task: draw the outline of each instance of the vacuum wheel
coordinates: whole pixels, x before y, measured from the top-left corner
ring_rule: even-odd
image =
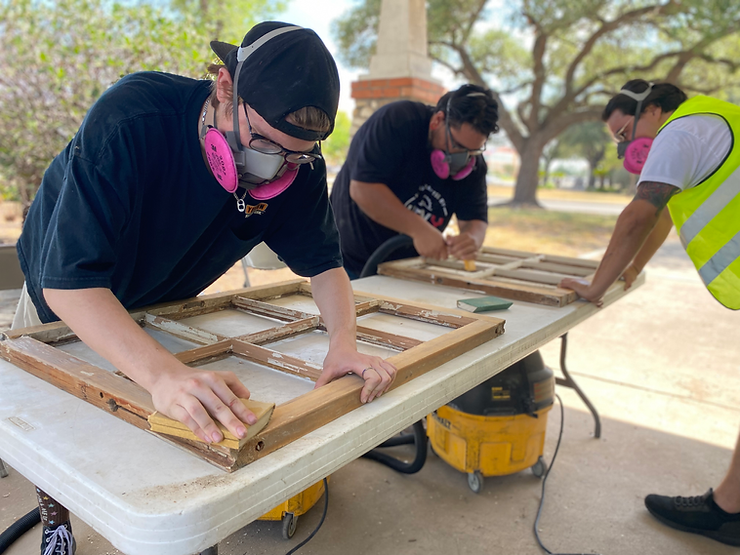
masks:
[[[545,474],[547,470],[547,465],[542,456],[540,456],[536,462],[531,468],[532,473],[538,478],[542,478]]]
[[[282,535],[283,539],[288,540],[292,538],[296,532],[298,517],[291,513],[286,513],[282,518]]]
[[[476,470],[476,471],[469,473],[467,477],[468,484],[470,488],[474,493],[478,494],[482,489],[484,481],[483,475],[480,471]]]

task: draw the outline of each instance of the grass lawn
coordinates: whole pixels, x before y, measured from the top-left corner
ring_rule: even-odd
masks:
[[[613,216],[540,210],[529,210],[491,207],[489,211],[489,225],[484,244],[489,246],[525,250],[565,256],[579,256],[606,247],[618,217]]]

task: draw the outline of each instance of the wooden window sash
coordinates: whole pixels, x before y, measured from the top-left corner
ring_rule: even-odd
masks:
[[[131,316],[140,324],[198,345],[173,355],[184,364],[195,366],[232,356],[315,381],[321,372],[321,368],[297,357],[269,349],[265,345],[303,333],[326,331],[320,316],[270,303],[268,301],[295,295],[311,296],[310,285],[301,279],[288,282],[199,297],[180,302],[162,304],[130,312]],[[149,430],[147,417],[155,411],[149,392],[120,373],[105,370],[56,348],[77,339],[72,331],[61,322],[50,324],[6,332],[0,336],[0,356],[32,374],[144,430]],[[357,316],[377,313],[388,314],[443,326],[451,330],[435,338],[423,341],[358,325],[357,340],[401,351],[387,359],[399,369],[393,389],[503,333],[505,320],[363,293],[355,293]],[[348,375],[277,406],[268,425],[239,450],[166,436],[158,435],[225,470],[232,471],[262,457],[360,406],[360,392],[365,382],[358,376]],[[228,337],[188,325],[181,320],[227,309],[232,309],[276,320],[279,326],[237,337]]]

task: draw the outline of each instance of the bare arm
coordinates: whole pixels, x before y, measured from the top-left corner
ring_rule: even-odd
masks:
[[[365,384],[361,392],[361,399],[363,403],[369,402],[388,390],[395,377],[396,369],[393,365],[379,357],[362,354],[357,352],[355,302],[348,276],[343,268],[334,268],[311,278],[313,297],[320,311],[330,338],[329,351],[324,361],[324,369],[315,386],[319,387],[351,372],[364,378]]]
[[[561,281],[560,286],[572,289],[583,298],[601,305],[601,299],[609,286],[621,276],[640,251],[642,260],[649,252],[651,257],[660,245],[655,246],[654,241],[650,241],[643,254],[641,249],[661,217],[661,213],[673,194],[677,193],[679,189],[668,184],[653,182],[642,182],[638,188],[637,193],[632,201],[624,210],[619,217],[605,254],[591,284],[585,280],[568,278]],[[657,240],[663,234],[661,244],[667,234],[662,223],[654,239]]]
[[[668,210],[663,210],[653,230],[647,238],[632,262],[625,271],[622,276],[625,281],[625,289],[629,288],[640,273],[660,247],[665,241],[673,226],[673,223]]]
[[[483,243],[485,238],[487,227],[487,222],[480,220],[469,220],[467,221],[458,221],[460,234],[456,236],[447,238],[447,244],[451,255],[461,260],[474,260]]]
[[[249,390],[230,372],[210,372],[198,371],[184,365],[139,327],[109,289],[92,288],[73,290],[43,289],[44,297],[51,308],[76,334],[82,341],[124,373],[151,393],[154,405],[157,410],[185,424],[203,441],[221,441],[223,436],[209,415],[213,415],[237,437],[242,437],[247,432],[242,422],[255,423],[255,417],[237,398],[249,398]]]
[[[374,221],[388,228],[411,237],[418,253],[422,256],[437,259],[446,259],[448,255],[448,249],[441,232],[434,227],[417,214],[407,209],[386,184],[378,183],[370,183],[353,180],[350,183],[350,196],[368,217]]]

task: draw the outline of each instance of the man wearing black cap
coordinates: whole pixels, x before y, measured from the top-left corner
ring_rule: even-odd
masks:
[[[394,102],[380,108],[360,127],[353,139],[346,160],[333,185],[331,199],[340,234],[345,268],[352,279],[358,277],[368,259],[381,244],[400,233],[410,236],[419,255],[444,260],[450,255],[462,260],[474,259],[484,240],[487,227],[486,165],[482,156],[488,136],[497,131],[498,106],[490,91],[475,85],[465,85],[442,96],[435,107],[412,101]],[[460,231],[458,236],[444,238],[443,233],[454,213],[457,217]],[[396,251],[394,258],[414,256],[414,251]]]
[[[156,409],[186,424],[205,442],[223,439],[213,420],[217,419],[239,438],[256,418],[237,399],[250,396],[246,387],[230,372],[202,372],[182,364],[134,323],[126,310],[197,295],[263,240],[296,272],[311,279],[315,299],[329,332],[330,346],[317,387],[351,371],[365,378],[361,401],[368,402],[388,390],[396,369],[381,359],[356,352],[354,299],[342,263],[337,232],[327,195],[326,172],[318,143],[332,132],[338,104],[339,82],[336,66],[328,50],[312,30],[277,22],[264,22],[251,29],[239,47],[214,41],[212,48],[225,64],[209,67],[216,81],[199,81],[159,72],[142,72],[123,77],[92,106],[75,137],[47,170],[17,247],[26,282],[14,327],[62,319],[85,343],[150,392]],[[44,532],[42,553],[75,553],[66,509],[38,489]]]

